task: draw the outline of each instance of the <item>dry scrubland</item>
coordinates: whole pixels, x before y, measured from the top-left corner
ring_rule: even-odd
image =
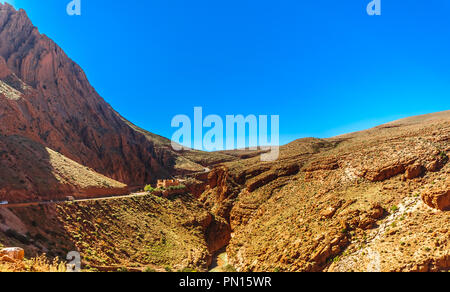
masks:
[[[211,254],[208,248],[208,229],[215,224],[215,218],[196,200],[188,195],[167,199],[149,195],[141,197],[87,202],[78,202],[58,204],[54,206],[30,207],[12,210],[0,209],[0,222],[12,229],[4,234],[0,233],[0,242],[7,246],[20,246],[25,248],[26,254],[32,257],[45,253],[51,258],[58,257],[64,259],[68,251],[77,250],[81,252],[83,260],[83,269],[87,271],[113,271],[117,270],[142,271],[206,271],[211,261]]]
[[[134,271],[207,270],[216,251],[227,249],[219,258],[229,270],[248,271],[448,271],[450,266],[449,218],[450,198],[450,111],[409,118],[365,131],[327,139],[300,139],[282,147],[280,160],[270,163],[261,162],[257,152],[251,153],[245,150],[208,153],[193,150],[174,152],[169,140],[136,127],[122,117],[104,101],[90,84],[83,71],[49,38],[39,33],[23,10],[17,11],[9,4],[0,4],[0,201],[20,202],[63,199],[67,196],[90,197],[122,194],[160,179],[180,175],[192,175],[185,185],[191,194],[167,199],[152,196],[40,206],[12,209],[0,208],[0,245],[23,247],[29,259],[19,264],[0,263],[0,270],[32,271],[65,269],[55,258],[64,258],[68,251],[81,250],[85,270],[130,270]]]
[[[302,139],[282,147],[280,159],[274,163],[262,162],[256,157],[218,165],[208,173],[200,173],[188,181],[187,188],[192,195],[175,196],[168,199],[150,195],[141,197],[62,204],[9,210],[0,208],[0,242],[7,246],[22,246],[30,257],[46,254],[51,259],[57,256],[61,258],[70,250],[81,250],[85,270],[113,271],[117,270],[140,271],[206,271],[212,262],[214,253],[226,247],[226,253],[219,256],[217,261],[226,262],[226,270],[252,271],[449,271],[450,231],[449,195],[450,162],[450,113],[446,112],[396,122],[365,131],[328,139]]]
[[[228,163],[214,169],[205,182],[204,190],[199,199],[214,212],[229,220],[233,235],[227,250],[230,263],[240,271],[433,271],[449,270],[450,265],[449,223],[450,191],[448,156],[450,151],[450,111],[406,119],[361,132],[328,139],[302,139],[282,147],[280,159],[273,163],[262,163],[256,158]]]

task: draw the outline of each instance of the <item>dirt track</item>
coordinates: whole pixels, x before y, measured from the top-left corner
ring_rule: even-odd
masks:
[[[100,197],[85,199],[80,199],[72,201],[56,201],[50,202],[52,201],[30,202],[17,203],[2,205],[0,205],[0,208],[20,208],[33,206],[46,205],[58,204],[70,202],[82,202],[95,201],[112,200],[124,198],[139,197],[141,197],[147,195],[147,193],[134,193],[129,195],[115,196]]]

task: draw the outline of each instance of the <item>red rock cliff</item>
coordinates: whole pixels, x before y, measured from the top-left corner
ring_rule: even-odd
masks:
[[[166,177],[171,173],[174,162],[173,155],[167,150],[156,149],[154,143],[130,127],[128,123],[104,101],[90,84],[83,70],[66,55],[61,48],[46,36],[41,34],[33,25],[23,10],[16,11],[13,7],[7,4],[0,4],[0,134],[7,136],[16,135],[25,137],[57,151],[75,161],[109,177],[132,186],[145,184],[158,178]]]

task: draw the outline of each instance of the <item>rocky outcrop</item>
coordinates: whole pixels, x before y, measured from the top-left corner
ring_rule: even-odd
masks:
[[[229,262],[239,271],[259,272],[268,271],[394,271],[414,270],[421,271],[441,271],[447,269],[448,231],[446,227],[449,212],[437,212],[422,204],[419,193],[428,205],[445,211],[447,205],[448,183],[444,184],[449,174],[447,137],[450,130],[450,111],[426,117],[419,117],[397,126],[382,127],[329,139],[329,143],[320,145],[318,140],[302,139],[280,148],[280,159],[273,163],[265,163],[253,158],[236,162],[226,163],[212,170],[207,179],[202,178],[203,193],[198,197],[210,210],[227,211],[232,234],[227,250]]]
[[[298,173],[300,168],[298,164],[294,163],[293,164],[282,166],[284,167],[271,169],[255,177],[250,179],[247,183],[247,188],[250,193],[257,189],[281,177],[289,176]]]
[[[422,198],[425,203],[430,207],[444,211],[450,210],[450,179],[447,178],[446,182],[434,186],[430,189],[422,193]]]
[[[321,270],[328,259],[333,258],[336,256],[348,245],[349,241],[346,234],[336,235],[332,240],[326,240],[322,241],[313,253],[310,258],[312,263],[309,267],[311,269],[307,272],[317,272]]]
[[[208,228],[207,233],[207,241],[209,250],[211,254],[213,254],[229,244],[231,237],[231,228],[227,221],[222,218],[216,217]]]
[[[364,177],[373,182],[376,182],[383,181],[403,173],[405,172],[405,165],[401,164],[395,164],[397,165],[392,165],[385,167],[377,169],[370,170],[365,173]]]
[[[425,169],[421,164],[413,164],[415,165],[408,166],[406,169],[405,177],[408,179],[414,179],[420,176],[424,173]]]
[[[22,261],[24,258],[25,254],[24,249],[16,247],[12,248],[5,248],[0,250],[0,261],[4,261],[12,263],[14,263],[18,261]]]
[[[415,265],[411,267],[406,267],[398,269],[397,272],[432,272],[449,271],[450,269],[450,254],[449,254],[436,258],[434,258],[428,259],[421,263]]]

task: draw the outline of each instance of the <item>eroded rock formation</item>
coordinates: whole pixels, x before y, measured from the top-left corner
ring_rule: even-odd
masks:
[[[235,158],[225,154],[209,155],[199,151],[185,151],[179,154],[172,150],[169,140],[136,127],[119,115],[95,90],[90,84],[83,70],[65,54],[63,50],[49,38],[41,33],[31,22],[24,10],[16,11],[10,4],[0,4],[0,136],[21,136],[59,153],[74,161],[110,178],[133,187],[141,187],[160,178],[167,178],[174,174],[203,171],[204,167],[196,162],[213,163],[217,161],[228,161]],[[10,185],[0,184],[0,190],[8,190],[10,201],[14,191],[19,191],[25,198],[31,194],[45,195],[38,190],[42,187],[37,180],[28,182],[26,189],[13,190]],[[20,160],[31,158],[16,156],[10,151],[9,158],[18,162],[15,166],[20,167]],[[50,184],[54,177],[49,177],[50,187],[58,190],[58,186]]]

